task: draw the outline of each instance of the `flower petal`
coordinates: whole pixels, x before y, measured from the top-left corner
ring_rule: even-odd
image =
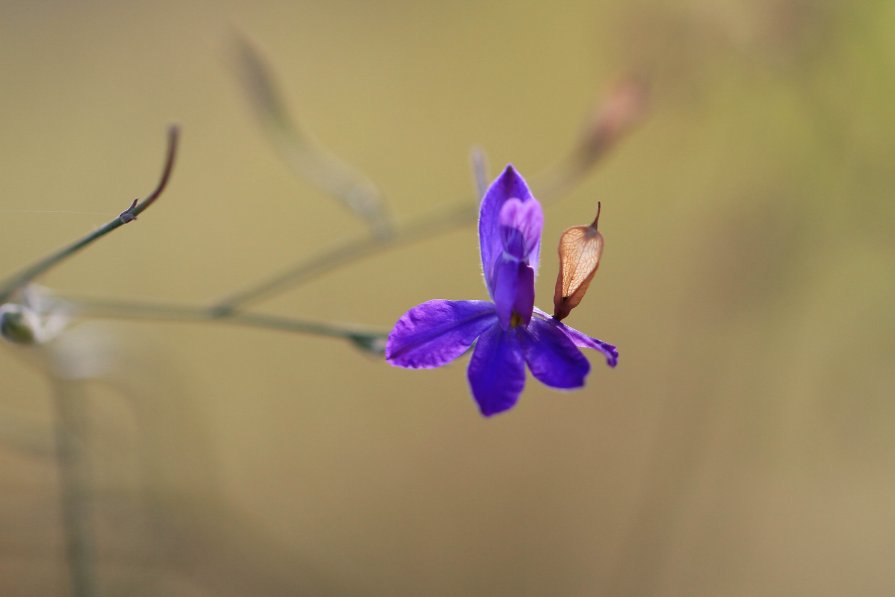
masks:
[[[590,367],[589,362],[568,336],[551,324],[539,318],[534,318],[528,328],[520,334],[524,357],[535,378],[547,385],[556,388],[575,388],[583,386]]]
[[[486,301],[463,301],[431,300],[416,306],[404,314],[397,322],[389,335],[386,347],[386,359],[391,365],[409,368],[432,368],[442,366],[462,355],[488,327],[498,327],[494,305]]]
[[[524,202],[515,198],[511,198],[504,203],[499,214],[500,229],[504,252],[531,265],[536,273],[538,262],[542,229],[543,227],[543,212],[538,200],[532,199]]]
[[[514,406],[524,387],[525,381],[525,368],[516,330],[506,332],[498,326],[494,326],[489,330],[483,333],[476,344],[468,369],[468,377],[474,398],[484,416],[490,416],[507,410]]]
[[[579,331],[563,324],[557,325],[572,341],[578,348],[591,348],[603,353],[606,358],[607,365],[614,368],[618,363],[619,353],[616,346],[592,337],[590,337]]]
[[[479,237],[484,277],[489,290],[493,298],[492,281],[495,267],[504,250],[500,227],[500,216],[504,203],[508,200],[514,198],[524,202],[534,199],[524,180],[510,164],[504,171],[492,184],[483,197],[480,209],[479,228]]]
[[[527,326],[530,320],[534,303],[534,272],[531,267],[521,262],[505,256],[500,261],[495,270],[493,295],[499,321],[502,328],[507,331],[511,326],[511,322],[514,314],[519,317],[519,321],[523,326]]]
[[[606,358],[608,366],[614,367],[618,364],[619,352],[615,346],[595,338],[590,337],[585,334],[558,321],[541,309],[534,307],[534,313],[550,325],[555,327],[561,331],[579,348],[589,348],[597,350],[604,354]]]

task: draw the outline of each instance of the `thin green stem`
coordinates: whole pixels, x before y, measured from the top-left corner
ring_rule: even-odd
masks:
[[[94,568],[94,539],[90,503],[88,469],[85,453],[86,420],[84,410],[84,396],[69,382],[54,379],[53,398],[55,425],[56,457],[60,488],[60,501],[64,535],[66,559],[69,571],[72,597],[93,597],[97,595]]]
[[[352,342],[359,347],[368,350],[376,351],[387,336],[387,332],[357,325],[335,324],[254,313],[236,313],[223,317],[204,307],[198,307],[149,302],[116,301],[84,298],[67,298],[80,314],[97,317],[178,322],[223,323],[233,325],[344,339]]]
[[[474,220],[476,212],[472,202],[465,204],[459,204],[418,219],[403,227],[395,229],[389,238],[370,236],[355,239],[306,259],[256,284],[228,296],[216,303],[212,308],[212,312],[218,317],[228,317],[249,304],[274,295],[284,290],[307,282],[336,268],[371,256],[389,249],[413,243],[450,230]]]
[[[168,142],[166,158],[161,177],[155,189],[145,198],[141,201],[136,200],[118,216],[98,229],[78,240],[61,248],[10,277],[0,284],[0,303],[8,302],[13,293],[53,267],[112,231],[135,219],[153,203],[157,200],[167,185],[171,175],[176,155],[179,133],[177,126],[171,126],[168,132]]]

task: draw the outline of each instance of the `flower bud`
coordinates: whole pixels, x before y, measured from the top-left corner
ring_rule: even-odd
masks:
[[[604,244],[603,236],[598,230],[598,224],[601,208],[599,201],[596,218],[591,225],[573,227],[566,230],[561,236],[558,249],[560,265],[555,288],[554,301],[554,318],[559,321],[565,318],[582,300],[599,266]]]
[[[23,305],[8,303],[0,306],[0,336],[10,342],[18,344],[29,345],[36,343],[40,335],[41,324],[38,315],[31,309]]]
[[[594,113],[586,128],[580,149],[582,159],[589,163],[599,158],[623,136],[642,120],[646,113],[648,101],[648,86],[643,82],[634,78],[628,78],[617,83],[604,102]]]
[[[67,326],[70,320],[71,310],[67,303],[54,297],[44,288],[34,285],[29,285],[15,292],[13,301],[0,306],[0,336],[12,343],[27,345],[46,343],[58,336]]]

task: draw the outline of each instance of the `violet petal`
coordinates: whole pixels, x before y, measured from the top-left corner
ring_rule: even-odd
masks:
[[[497,314],[501,327],[505,330],[510,329],[513,313],[518,316],[522,325],[528,325],[530,320],[534,302],[534,272],[532,268],[505,255],[498,263],[495,272],[493,293]]]
[[[548,386],[565,389],[582,387],[591,365],[578,348],[566,334],[544,320],[534,318],[528,328],[520,333],[524,357],[535,378]]]
[[[535,307],[534,312],[547,323],[563,332],[578,348],[589,348],[597,350],[606,356],[607,365],[614,368],[618,364],[619,354],[617,348],[613,345],[595,338],[589,336],[556,320],[550,315],[539,308]]]
[[[498,326],[494,326],[481,336],[475,346],[468,370],[468,378],[474,398],[484,416],[490,416],[512,408],[515,404],[524,387],[525,381],[524,363],[516,330],[505,332]]]
[[[493,303],[485,301],[452,301],[439,299],[425,302],[412,308],[398,320],[388,338],[386,348],[386,360],[393,365],[408,368],[432,368],[442,366],[462,355],[488,327],[497,327],[497,319]]]
[[[510,164],[504,171],[492,184],[483,197],[480,209],[479,228],[479,237],[484,277],[490,294],[493,298],[492,282],[495,268],[504,250],[500,229],[500,215],[503,205],[507,200],[515,198],[523,202],[534,199],[524,180]]]

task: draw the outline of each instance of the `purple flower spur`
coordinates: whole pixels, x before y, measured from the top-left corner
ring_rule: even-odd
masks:
[[[536,379],[551,387],[565,389],[582,387],[591,366],[579,348],[593,348],[603,353],[610,368],[617,364],[618,352],[614,346],[593,338],[565,325],[534,306],[534,282],[537,271],[543,218],[542,210],[523,178],[509,165],[486,192],[480,207],[479,238],[485,282],[493,302],[477,300],[459,301],[435,299],[413,307],[398,320],[388,338],[385,357],[391,365],[408,368],[436,368],[453,361],[475,344],[467,372],[473,396],[483,415],[490,416],[512,408],[524,388],[526,363]]]

